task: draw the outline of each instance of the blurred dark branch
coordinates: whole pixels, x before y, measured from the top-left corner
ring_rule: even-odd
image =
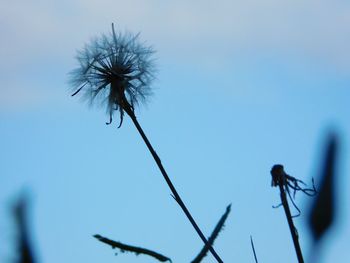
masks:
[[[215,239],[217,238],[219,233],[223,228],[225,222],[231,210],[231,205],[232,204],[228,205],[225,212],[217,224],[208,240],[208,242],[202,249],[195,259],[191,262],[193,263],[197,263],[201,262],[204,257],[206,256],[209,249],[214,243]]]
[[[125,252],[126,251],[131,252],[137,254],[135,255],[144,254],[150,256],[156,259],[161,262],[165,262],[167,261],[172,262],[170,258],[164,256],[154,251],[147,249],[139,247],[128,245],[115,241],[111,240],[100,235],[97,234],[93,236],[100,241],[111,246],[113,249],[118,248],[119,248],[121,252]]]
[[[336,176],[336,165],[338,149],[338,141],[336,135],[331,135],[328,140],[326,148],[324,154],[323,166],[320,181],[321,181],[319,193],[317,197],[313,203],[309,217],[309,226],[311,230],[315,243],[316,243],[322,238],[325,233],[332,225],[334,221],[335,217],[335,194],[334,187]]]
[[[258,261],[255,249],[253,239],[251,235],[250,237],[251,244],[252,250],[254,255],[255,263],[258,263]]]
[[[24,195],[20,197],[20,198],[14,207],[14,213],[15,221],[17,225],[18,229],[18,246],[19,258],[18,262],[21,263],[34,263],[36,262],[34,258],[30,242],[27,218],[27,205],[27,200],[25,196]]]

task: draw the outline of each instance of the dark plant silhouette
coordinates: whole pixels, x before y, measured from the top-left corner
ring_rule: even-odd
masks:
[[[112,34],[109,36],[104,35],[100,38],[95,40],[84,48],[78,55],[79,67],[71,72],[71,81],[76,91],[71,95],[74,96],[83,91],[86,98],[92,103],[99,101],[107,104],[107,109],[110,119],[107,125],[112,122],[114,112],[119,110],[120,116],[120,123],[118,127],[121,127],[125,112],[130,117],[144,141],[153,157],[171,191],[173,196],[204,243],[208,244],[207,240],[179,195],[162,164],[160,159],[141,127],[136,117],[134,110],[135,105],[140,101],[145,101],[146,97],[150,94],[150,84],[153,78],[154,67],[152,57],[154,52],[152,48],[144,46],[138,42],[138,35],[126,34],[116,34],[112,23]],[[208,248],[218,262],[223,262],[212,246]]]
[[[218,236],[218,235],[223,228],[227,218],[231,210],[231,205],[232,204],[228,205],[225,212],[217,224],[208,240],[208,244],[204,245],[204,246],[200,252],[192,262],[193,263],[197,263],[201,262],[208,252],[210,247],[213,246],[214,242]]]
[[[126,252],[131,252],[137,255],[142,254],[148,255],[162,262],[171,261],[172,263],[171,259],[157,252],[148,249],[127,245],[120,242],[114,241],[97,234],[93,236],[98,239],[98,240],[115,248],[119,248],[122,253]],[[200,263],[208,253],[209,249],[214,243],[214,242],[218,236],[219,232],[223,229],[225,223],[231,210],[231,205],[227,206],[227,207],[225,212],[218,222],[211,235],[208,240],[208,244],[204,246],[200,252],[195,259],[190,262],[194,263]]]
[[[251,245],[254,257],[255,263],[258,263],[258,261],[255,249],[253,239],[251,235],[250,237]]]
[[[301,248],[299,243],[299,239],[298,232],[293,222],[293,217],[300,216],[300,210],[294,202],[290,192],[290,189],[294,190],[294,196],[297,191],[300,191],[304,193],[309,196],[313,196],[317,193],[315,187],[311,188],[301,188],[300,184],[306,185],[302,181],[295,178],[285,173],[283,165],[278,164],[273,166],[271,170],[272,180],[272,187],[279,187],[280,191],[281,203],[278,207],[282,205],[284,209],[290,230],[298,260],[299,263],[305,262],[304,261]],[[298,213],[297,215],[293,216],[291,214],[287,198],[287,194],[296,209],[297,209]]]
[[[27,219],[27,200],[25,196],[24,195],[19,198],[19,199],[15,205],[13,210],[18,232],[18,254],[17,254],[19,257],[17,262],[20,263],[36,263],[35,259],[33,255],[32,247],[30,241],[29,235],[29,231]]]
[[[151,95],[151,90],[150,85],[154,77],[154,71],[155,69],[152,57],[155,51],[151,48],[140,43],[138,38],[139,34],[134,35],[130,33],[120,34],[116,34],[112,23],[112,35],[109,36],[105,35],[95,39],[78,52],[77,59],[79,63],[79,67],[72,71],[70,81],[75,91],[72,96],[82,92],[84,98],[88,100],[90,104],[106,104],[109,117],[109,121],[105,124],[111,124],[113,119],[113,115],[115,111],[119,111],[120,115],[120,122],[118,127],[121,127],[125,111],[129,115],[134,115],[134,107],[141,102],[146,102],[147,96]]]
[[[333,224],[335,220],[336,213],[335,198],[335,190],[334,190],[336,178],[337,178],[336,171],[336,165],[338,150],[338,141],[336,136],[333,133],[328,139],[327,145],[325,150],[323,163],[323,167],[321,171],[319,193],[312,205],[308,220],[310,229],[314,240],[315,250],[318,244],[327,231]],[[320,253],[314,250],[313,255],[315,256]],[[316,259],[313,259],[313,262],[316,262]]]
[[[100,241],[111,246],[113,249],[118,248],[119,248],[122,253],[126,252],[131,252],[136,254],[137,255],[142,254],[150,256],[156,259],[161,262],[165,262],[167,261],[172,262],[171,259],[156,252],[151,250],[139,247],[124,244],[120,242],[114,241],[100,235],[97,234],[93,236],[98,239]]]
[[[282,185],[284,190],[288,195],[289,199],[292,203],[294,208],[297,210],[297,214],[292,216],[292,218],[300,216],[301,211],[294,201],[296,193],[296,192],[300,191],[309,196],[313,196],[317,194],[317,193],[316,189],[314,185],[314,181],[312,178],[312,188],[303,188],[301,185],[305,187],[307,186],[306,185],[303,181],[289,175],[284,172],[283,167],[282,165],[276,165],[272,168],[271,172],[272,178],[271,186],[275,187],[280,185],[281,184]],[[282,176],[278,174],[280,170],[281,169],[284,174]],[[272,207],[277,208],[283,205],[283,203],[280,204]],[[293,190],[293,195],[292,197],[291,190]]]

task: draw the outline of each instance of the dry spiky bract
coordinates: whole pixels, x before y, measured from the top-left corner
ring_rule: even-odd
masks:
[[[83,91],[83,96],[92,104],[99,103],[107,106],[107,111],[110,117],[108,124],[112,122],[114,111],[119,111],[120,115],[120,127],[123,121],[124,111],[129,114],[134,112],[134,106],[140,102],[144,102],[147,97],[151,92],[150,85],[154,77],[154,65],[152,56],[155,51],[150,47],[145,45],[139,41],[139,34],[134,35],[130,33],[116,33],[112,23],[112,34],[108,35],[104,35],[91,41],[85,48],[78,52],[77,58],[79,63],[79,67],[72,71],[70,81],[74,89],[73,96]]]

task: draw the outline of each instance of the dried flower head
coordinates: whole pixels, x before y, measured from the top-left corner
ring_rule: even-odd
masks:
[[[295,196],[297,192],[301,192],[307,195],[308,196],[315,196],[317,193],[317,191],[314,184],[314,180],[312,178],[312,188],[308,188],[304,182],[303,181],[289,175],[284,171],[284,167],[280,164],[277,164],[272,167],[270,174],[271,173],[272,177],[271,186],[274,187],[281,185],[286,193],[288,194],[288,196],[294,207],[297,211],[298,213],[291,217],[298,217],[301,213],[301,212],[298,206],[294,203]],[[277,208],[284,204],[282,203],[274,207],[272,207]],[[291,191],[292,189],[293,191],[293,196],[292,198]]]
[[[140,102],[144,102],[147,96],[151,94],[150,85],[154,77],[154,66],[152,57],[154,50],[150,47],[139,42],[139,34],[134,35],[130,33],[123,33],[116,34],[112,23],[112,34],[108,35],[103,35],[99,38],[95,39],[85,46],[85,48],[78,52],[77,58],[79,62],[79,67],[72,71],[70,81],[74,89],[73,97],[82,91],[84,92],[84,97],[92,104],[99,102],[103,105],[107,104],[107,109],[110,119],[106,124],[111,124],[114,111],[119,111],[120,115],[120,121],[119,128],[122,124],[124,111],[128,114],[134,114],[134,106]]]

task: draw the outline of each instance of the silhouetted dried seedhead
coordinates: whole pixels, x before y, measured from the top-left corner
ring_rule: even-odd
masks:
[[[284,170],[283,165],[277,164],[272,167],[271,172],[272,180],[272,184],[271,182],[272,187],[279,187],[281,200],[281,204],[276,207],[283,206],[286,216],[288,224],[292,237],[295,250],[299,263],[304,263],[302,252],[299,242],[299,236],[296,228],[293,222],[293,217],[300,216],[300,209],[295,205],[294,200],[296,192],[300,191],[309,196],[313,196],[317,194],[317,192],[313,183],[313,188],[304,188],[299,185],[305,185],[305,183],[300,180],[293,177],[287,174]],[[297,209],[298,213],[297,215],[293,216],[292,217],[288,202],[287,195],[295,208]],[[294,190],[293,197],[291,196],[290,189]]]
[[[296,217],[300,215],[301,212],[297,205],[296,205],[294,201],[296,193],[300,191],[309,196],[315,196],[317,193],[316,189],[314,185],[314,181],[312,178],[312,188],[307,188],[306,184],[303,181],[289,175],[285,173],[283,165],[277,164],[272,167],[271,171],[272,179],[271,186],[275,187],[282,183],[283,187],[294,207],[294,208],[299,212],[295,215],[291,217]],[[277,206],[274,206],[274,208],[281,207],[282,203]],[[293,192],[293,197],[291,194],[291,189]]]
[[[90,103],[100,100],[103,104],[107,104],[107,110],[111,119],[105,124],[111,124],[114,111],[119,111],[120,115],[120,122],[119,127],[121,127],[125,111],[129,115],[131,119],[141,136],[154,159],[172,193],[173,196],[181,208],[203,242],[208,246],[210,251],[218,262],[223,262],[208,241],[188,210],[171,181],[158,156],[139,123],[134,113],[134,108],[140,101],[144,101],[151,92],[150,85],[154,77],[154,67],[152,56],[154,52],[152,48],[141,44],[138,40],[138,35],[126,34],[116,34],[112,23],[112,34],[109,36],[102,35],[102,37],[93,41],[82,50],[78,55],[79,67],[71,73],[71,81],[75,90],[72,97],[84,90],[85,92],[85,98],[89,99]]]
[[[79,67],[72,71],[70,81],[74,89],[73,97],[82,91],[84,92],[84,97],[92,104],[97,103],[106,104],[110,120],[105,124],[111,124],[114,111],[119,111],[120,115],[120,121],[119,128],[122,124],[124,111],[129,114],[133,114],[134,110],[134,106],[140,102],[144,102],[147,96],[151,94],[150,84],[154,78],[154,65],[152,57],[154,50],[150,47],[145,45],[139,41],[139,34],[123,33],[116,33],[112,23],[112,33],[109,35],[103,35],[99,38],[95,39],[85,46],[82,50],[78,52],[77,58],[79,62]]]

